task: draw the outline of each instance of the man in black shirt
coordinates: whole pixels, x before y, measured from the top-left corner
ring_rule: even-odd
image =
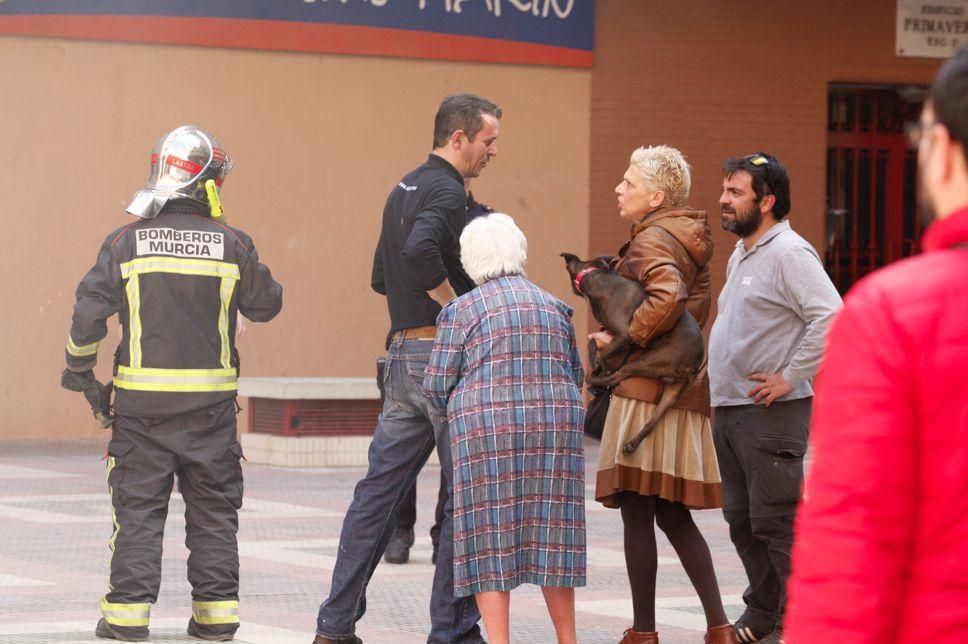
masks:
[[[395,513],[395,521],[396,527],[384,553],[384,562],[395,564],[406,564],[409,560],[409,553],[415,539],[414,530],[417,513],[416,503],[417,503],[416,485],[413,485],[398,503]],[[440,540],[440,532],[444,514],[444,506],[447,499],[447,483],[442,471],[435,511],[435,522],[429,531],[433,548],[432,563],[436,563]],[[490,206],[477,202],[470,190],[470,178],[465,178],[464,182],[467,195],[466,200],[466,219],[467,223],[478,217],[495,211]],[[381,403],[384,399],[385,394],[381,377],[385,366],[385,357],[378,360],[377,378],[380,378]]]
[[[384,386],[386,398],[370,445],[368,473],[357,485],[343,524],[329,597],[320,605],[315,644],[361,644],[354,634],[355,624],[365,612],[365,588],[393,533],[395,507],[412,485],[435,445],[450,490],[452,467],[446,418],[433,411],[421,388],[433,342],[436,318],[443,305],[474,287],[460,264],[459,238],[466,221],[465,179],[476,177],[496,154],[501,108],[487,99],[470,94],[455,94],[443,98],[435,119],[433,151],[425,163],[405,176],[390,193],[384,210],[382,230],[375,254],[371,283],[374,290],[386,296],[391,322],[386,344],[388,349]],[[472,597],[454,598],[453,590],[452,502],[447,499],[429,611],[432,625],[427,644],[483,643],[477,623],[480,614]]]

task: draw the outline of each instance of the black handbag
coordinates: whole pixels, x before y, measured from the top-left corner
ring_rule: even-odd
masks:
[[[605,422],[612,395],[612,388],[596,387],[590,387],[588,391],[594,395],[589,402],[586,410],[584,426],[584,433],[590,437],[600,441],[602,437]]]

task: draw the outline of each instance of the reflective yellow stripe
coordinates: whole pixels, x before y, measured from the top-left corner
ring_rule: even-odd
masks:
[[[236,284],[236,280],[231,278],[222,278],[220,288],[221,305],[218,324],[219,331],[221,342],[221,363],[224,368],[231,368],[231,347],[229,335],[229,309],[233,292]]]
[[[238,266],[232,263],[201,259],[188,259],[168,257],[143,257],[131,260],[120,265],[122,279],[127,279],[134,275],[149,273],[171,273],[240,279],[240,272]]]
[[[126,284],[126,290],[129,308],[129,360],[132,367],[140,367],[142,358],[141,343],[142,329],[140,317],[140,281],[138,276],[134,275]]]
[[[142,391],[187,392],[231,391],[238,389],[237,376],[235,368],[209,369],[172,369],[138,368],[119,366],[113,382],[115,388]]]
[[[110,563],[113,558],[115,547],[115,543],[120,530],[120,526],[117,520],[116,510],[113,501],[114,498],[113,491],[109,484],[109,493],[111,500],[111,515],[113,528],[111,536],[108,543],[111,554],[109,558],[109,570],[110,568]],[[106,477],[109,481],[110,474],[116,464],[115,456],[109,455],[107,459],[106,468]],[[113,586],[108,585],[114,590]]]
[[[195,622],[199,624],[213,625],[222,624],[234,624],[239,623],[238,608],[240,602],[233,600],[227,601],[217,601],[193,602],[193,617]]]
[[[69,334],[67,345],[67,351],[71,356],[80,357],[84,357],[94,355],[98,353],[99,342],[95,342],[87,345],[76,345]]]
[[[106,622],[111,625],[132,627],[149,626],[150,610],[150,603],[125,604],[108,602],[106,598],[102,598],[100,604],[100,608]]]
[[[139,275],[153,273],[169,273],[221,278],[220,291],[221,306],[218,325],[221,340],[220,363],[226,369],[231,368],[231,347],[229,335],[229,306],[236,282],[240,279],[239,265],[214,260],[165,257],[142,257],[120,264],[122,278],[127,280],[126,288],[129,307],[129,361],[131,369],[140,369],[142,365],[142,327],[140,317],[140,292]],[[238,389],[233,373],[233,380],[198,381],[204,370],[183,370],[187,375],[179,376],[177,380],[157,380],[157,374],[141,374],[149,376],[148,381],[135,378],[115,380],[115,388],[149,391],[226,391]]]

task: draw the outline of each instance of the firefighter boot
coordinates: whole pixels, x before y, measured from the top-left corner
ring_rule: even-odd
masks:
[[[96,626],[95,634],[98,638],[132,642],[148,641],[149,637],[149,632],[147,627],[127,627],[108,624],[104,618],[100,618]]]
[[[222,630],[211,630],[211,626],[207,628],[196,623],[193,616],[190,620],[187,629],[187,634],[192,637],[197,639],[209,641],[230,641],[234,639],[235,629],[230,631]]]
[[[231,599],[213,601],[193,600],[192,607],[193,614],[187,628],[188,635],[198,639],[210,641],[231,641],[239,627],[238,600]]]

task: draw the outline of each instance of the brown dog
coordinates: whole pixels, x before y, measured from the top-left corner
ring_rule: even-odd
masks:
[[[611,388],[627,377],[636,376],[660,379],[665,386],[654,414],[639,433],[623,447],[624,453],[631,454],[648,435],[668,409],[675,403],[683,389],[699,375],[705,355],[704,340],[698,323],[688,311],[684,311],[672,329],[652,340],[643,352],[634,352],[639,348],[632,339],[629,331],[632,315],[646,297],[641,283],[623,277],[610,269],[608,259],[603,257],[585,261],[572,254],[561,253],[571,278],[573,291],[587,300],[598,323],[613,336],[613,341],[600,352],[594,341],[589,342],[589,356],[591,371],[588,381],[591,386]]]

